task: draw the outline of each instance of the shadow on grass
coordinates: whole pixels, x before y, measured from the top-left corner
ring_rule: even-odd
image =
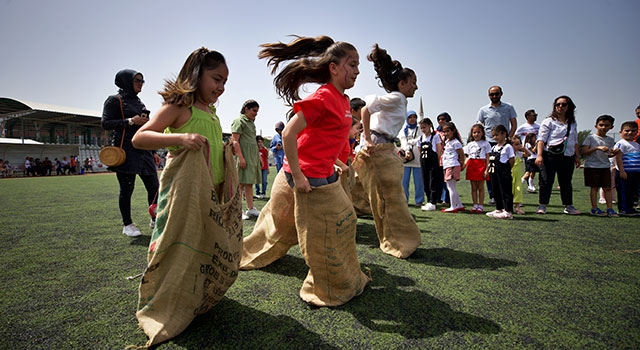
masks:
[[[291,277],[295,277],[301,280],[301,281],[305,279],[309,269],[308,268],[304,260],[304,259],[287,254],[269,265],[259,270],[273,274],[277,274]]]
[[[391,333],[397,333],[406,338],[424,338],[438,336],[450,331],[473,332],[488,334],[498,334],[501,330],[500,326],[492,321],[465,313],[453,310],[448,304],[426,293],[411,288],[415,283],[412,279],[391,275],[378,265],[369,265],[374,279],[361,295],[339,308],[354,315],[362,325],[376,332]]]
[[[436,248],[428,249],[418,248],[411,256],[406,259],[410,263],[419,263],[442,267],[457,268],[461,269],[465,268],[476,269],[494,269],[511,266],[517,266],[517,262],[504,259],[488,258],[483,255],[454,250],[449,248]]]
[[[133,245],[137,245],[147,247],[149,246],[151,238],[151,236],[143,235],[136,237],[135,238],[131,240],[130,244]]]
[[[277,348],[290,349],[337,349],[336,347],[323,340],[321,336],[306,329],[301,323],[290,317],[281,315],[275,316],[244,305],[225,297],[210,311],[203,315],[196,317],[186,330],[174,339],[170,341],[187,349],[217,349],[224,348],[247,349]]]
[[[364,245],[370,247],[375,248],[379,247],[379,242],[374,222],[365,222],[359,221],[357,225],[356,236],[356,244],[360,245]]]

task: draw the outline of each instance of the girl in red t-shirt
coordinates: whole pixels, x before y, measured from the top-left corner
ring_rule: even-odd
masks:
[[[309,268],[309,272],[300,291],[300,296],[305,302],[318,306],[339,306],[361,293],[369,279],[361,270],[357,258],[355,240],[357,218],[351,202],[338,180],[335,163],[347,140],[352,121],[349,98],[343,92],[353,86],[359,73],[359,55],[354,46],[345,42],[335,42],[330,37],[322,36],[317,38],[298,37],[289,44],[279,43],[263,44],[258,58],[267,59],[273,73],[285,62],[290,60],[274,79],[274,84],[279,95],[293,108],[292,115],[282,133],[285,156],[283,167],[274,180],[270,199],[261,213],[251,235],[244,239],[241,269],[251,269],[263,267],[285,255],[290,247],[300,242],[300,249]],[[298,92],[300,87],[308,82],[321,85],[314,93],[301,100]]]

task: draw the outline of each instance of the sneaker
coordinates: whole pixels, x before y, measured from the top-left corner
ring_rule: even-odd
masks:
[[[127,236],[132,237],[136,237],[141,235],[142,234],[135,224],[133,223],[123,227],[123,229],[122,233]]]
[[[599,208],[595,207],[597,208],[593,208],[590,210],[590,214],[596,216],[607,216],[607,213],[606,213]]]
[[[260,211],[258,211],[255,207],[250,209],[249,208],[246,212],[247,217],[248,216],[252,216],[257,217],[260,215]]]
[[[453,208],[449,207],[451,208],[441,209],[441,212],[446,213],[457,213],[458,211],[458,209]]]
[[[539,214],[546,214],[546,210],[547,210],[545,205],[539,205],[537,208],[536,213]]]
[[[537,191],[535,187],[528,187],[527,190],[528,193],[536,193]]]
[[[621,211],[620,210],[619,215],[624,216],[639,216],[640,214],[640,212],[639,212],[634,209],[632,209],[628,211]]]
[[[599,200],[599,204],[606,204],[606,199],[604,198],[600,198]]]
[[[513,219],[513,217],[511,213],[506,211],[501,211],[503,212],[496,213],[493,217],[493,218],[498,219],[505,219],[509,220]]]
[[[250,217],[246,214],[244,213],[242,213],[242,220],[249,220]]]
[[[578,215],[581,213],[576,208],[571,205],[567,205],[569,206],[566,206],[563,212],[563,213],[571,215]]]
[[[435,211],[437,206],[431,203],[426,203],[426,205],[423,205],[421,208],[421,210],[426,211]]]
[[[606,210],[606,215],[609,217],[617,217],[619,216],[617,212],[616,212],[611,208],[610,208]]]
[[[494,198],[490,198],[489,202],[487,203],[490,205],[495,205],[496,203]]]
[[[455,208],[456,212],[460,212],[465,211],[465,207],[464,206],[460,206],[462,207]]]
[[[482,205],[479,205],[477,208],[477,212],[479,213],[483,213],[484,211],[484,209]]]
[[[501,213],[502,212],[498,210],[494,210],[489,212],[488,212],[485,214],[489,217],[493,217],[497,214]]]
[[[152,227],[152,230],[155,226],[156,221],[152,218],[151,220],[150,218],[150,222],[149,225],[151,229]]]
[[[263,194],[258,194],[257,197],[259,199],[264,199],[265,197],[265,195]]]

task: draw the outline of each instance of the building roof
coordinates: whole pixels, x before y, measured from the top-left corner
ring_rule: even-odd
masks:
[[[0,97],[0,120],[7,120],[17,118],[22,118],[27,120],[45,123],[57,123],[81,125],[94,127],[96,126],[100,127],[101,117],[100,112],[70,107],[60,106],[34,102],[23,101],[4,97]]]

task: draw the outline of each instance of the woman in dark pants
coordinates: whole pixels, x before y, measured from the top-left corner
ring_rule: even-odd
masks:
[[[574,169],[580,165],[580,156],[578,148],[575,112],[576,106],[568,96],[559,96],[554,101],[552,114],[541,123],[537,141],[537,156],[535,163],[540,167],[539,186],[539,205],[537,209],[537,214],[545,214],[547,210],[555,176],[557,175],[560,188],[561,200],[564,207],[563,213],[571,215],[577,215],[581,213],[573,206],[572,179]],[[557,152],[554,148],[558,148]]]
[[[131,216],[131,199],[135,185],[136,175],[139,175],[143,182],[147,192],[148,205],[154,204],[157,199],[157,193],[159,185],[155,163],[152,151],[140,150],[133,147],[131,141],[137,130],[149,120],[149,112],[137,95],[141,92],[144,82],[142,73],[129,69],[118,71],[115,78],[115,84],[119,87],[118,94],[107,97],[104,105],[102,119],[102,127],[106,130],[112,130],[111,138],[114,146],[119,146],[124,136],[122,147],[126,153],[126,159],[124,163],[107,169],[116,173],[120,188],[119,199],[119,207],[123,222],[122,234],[132,237],[140,236],[141,232],[133,222]],[[155,224],[153,216],[149,224],[153,228]]]

